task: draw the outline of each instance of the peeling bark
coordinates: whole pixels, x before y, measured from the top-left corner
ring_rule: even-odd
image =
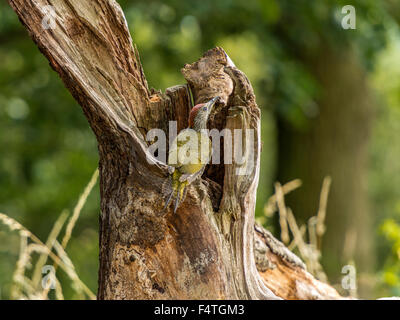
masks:
[[[303,299],[340,298],[334,289],[319,282],[306,272],[301,261],[266,231],[254,226],[254,211],[260,164],[260,114],[251,85],[246,76],[236,68],[221,47],[210,50],[198,61],[184,66],[182,72],[188,83],[167,89],[165,93],[149,90],[140,62],[138,53],[131,40],[122,10],[114,0],[81,1],[8,0],[32,38],[82,108],[98,140],[101,200],[100,231],[100,262],[98,299]],[[244,164],[209,165],[204,175],[189,186],[186,198],[175,215],[171,210],[163,212],[162,186],[168,176],[167,165],[148,155],[145,135],[151,128],[159,128],[168,132],[168,121],[177,120],[179,130],[185,127],[190,109],[189,86],[197,103],[204,102],[218,94],[221,98],[210,120],[209,127],[220,129],[251,129],[254,135],[244,136],[242,143],[250,152],[246,154]],[[43,6],[50,4],[54,7],[56,15],[56,29],[42,29]],[[247,174],[238,175],[237,170],[245,170]]]

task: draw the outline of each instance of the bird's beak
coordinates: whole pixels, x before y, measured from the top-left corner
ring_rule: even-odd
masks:
[[[208,112],[212,112],[211,111],[213,107],[220,97],[218,96],[215,97],[209,101],[207,102]]]

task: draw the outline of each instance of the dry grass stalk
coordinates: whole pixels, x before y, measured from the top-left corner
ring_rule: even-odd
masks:
[[[321,254],[320,250],[320,246],[325,229],[325,221],[327,204],[331,181],[331,177],[326,177],[323,182],[320,198],[319,207],[317,215],[311,217],[307,222],[307,226],[303,225],[299,228],[294,215],[291,209],[286,207],[284,199],[284,195],[300,186],[301,180],[295,180],[287,184],[282,187],[279,183],[275,183],[275,195],[270,198],[264,208],[265,215],[269,217],[278,209],[279,215],[279,223],[281,227],[281,241],[287,244],[290,240],[289,229],[293,236],[293,240],[288,246],[290,250],[298,249],[301,257],[307,266],[307,268],[314,276],[323,281],[327,281],[327,278],[320,263]],[[309,244],[305,239],[308,230]]]
[[[264,212],[265,216],[270,217],[278,210],[277,203],[277,197],[275,194],[271,196],[267,202],[264,207]],[[300,187],[302,183],[300,179],[295,179],[285,184],[281,187],[282,189],[283,195],[285,195],[295,190]]]
[[[90,181],[79,199],[77,204],[74,209],[73,214],[68,223],[65,234],[62,241],[62,245],[56,240],[65,223],[68,214],[64,210],[55,223],[45,244],[31,232],[21,224],[14,219],[3,213],[0,213],[0,221],[12,231],[18,231],[20,238],[20,253],[13,276],[13,285],[11,289],[11,297],[14,299],[48,299],[49,287],[42,288],[40,280],[42,268],[45,264],[48,258],[52,258],[54,265],[54,273],[58,265],[68,275],[72,282],[72,285],[81,297],[87,296],[91,299],[96,299],[95,294],[81,281],[76,272],[73,264],[64,250],[71,237],[73,229],[77,221],[90,193],[97,181],[98,177],[98,169],[96,169]],[[33,253],[39,253],[40,255],[36,263],[31,279],[25,275],[26,270],[32,267],[31,262]],[[56,280],[55,294],[57,299],[63,299],[62,288],[57,278]],[[53,247],[57,254],[53,252]],[[34,243],[29,243],[29,240]]]
[[[56,222],[55,222],[46,242],[46,246],[50,249],[52,249],[57,238],[63,227],[66,220],[68,216],[68,212],[67,210],[63,210]],[[34,273],[33,271],[32,281],[35,287],[39,286],[42,274],[42,269],[46,262],[48,258],[48,255],[45,251],[39,258],[35,266]]]
[[[85,188],[83,193],[80,196],[76,206],[75,207],[73,211],[73,214],[68,223],[65,234],[62,241],[62,245],[64,249],[65,249],[71,237],[72,233],[72,231],[80,215],[82,209],[86,202],[88,197],[96,183],[99,175],[99,171],[100,170],[96,169],[91,178],[88,184]]]
[[[59,246],[58,249],[59,252],[64,251],[72,235],[73,229],[80,215],[81,211],[85,204],[89,195],[97,182],[100,170],[96,169],[91,178],[89,182],[85,188],[83,193],[81,194],[75,207],[74,206],[73,214],[69,221],[67,225],[65,234],[62,240],[62,246],[63,251]],[[48,296],[49,288],[45,288],[42,293],[42,295],[45,299]],[[58,266],[59,265],[55,262],[53,266],[56,273]],[[81,288],[79,285],[74,287],[80,292]],[[88,295],[92,299],[96,298],[94,294]],[[90,290],[88,289],[84,291]],[[67,255],[64,256],[67,257]]]
[[[286,206],[284,200],[284,194],[281,186],[280,183],[276,183],[275,186],[276,201],[279,209],[279,222],[281,229],[281,240],[286,244],[288,244],[290,240],[289,235],[287,223],[287,213]]]
[[[325,227],[324,223],[326,215],[326,213],[328,198],[329,193],[332,180],[331,177],[328,176],[324,178],[320,196],[320,200],[316,223],[316,232],[318,247],[318,249],[321,249],[322,241],[322,237],[325,232]]]
[[[45,253],[56,263],[61,267],[61,269],[69,275],[74,274],[75,272],[70,265],[66,265],[62,259],[57,255],[56,255],[37,237],[33,234],[27,229],[19,223],[13,219],[3,213],[0,213],[0,222],[6,225],[13,231],[18,231],[21,237],[25,237],[28,238],[36,244],[37,246],[32,247],[26,246],[26,249],[21,252],[19,260],[17,263],[16,271],[17,275],[25,271],[26,267],[30,267],[29,263],[31,258],[30,255],[34,252]],[[90,297],[96,297],[77,276],[76,274],[70,279],[77,282],[79,286],[85,288],[86,294]],[[29,254],[29,257],[26,257],[26,254]],[[36,249],[40,247],[40,250]],[[37,248],[33,249],[30,248]]]
[[[293,239],[291,243],[288,245],[288,249],[292,251],[297,247],[297,244],[296,239]],[[307,231],[307,227],[304,225],[303,225],[299,228],[301,235],[302,239],[305,235]]]
[[[34,243],[28,245],[27,237],[21,237],[21,246],[19,258],[16,265],[16,268],[13,274],[13,284],[11,288],[11,299],[29,299],[34,296],[36,291],[34,286],[32,282],[29,278],[25,276],[25,270],[31,266],[31,260],[33,252],[39,253],[43,253],[47,252],[45,248],[41,245]]]
[[[291,231],[294,237],[294,241],[296,245],[299,250],[302,257],[308,257],[309,255],[308,250],[307,252],[307,247],[302,234],[298,226],[292,211],[289,207],[287,210],[287,221]]]

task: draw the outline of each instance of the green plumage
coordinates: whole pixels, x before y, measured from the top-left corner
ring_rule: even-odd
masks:
[[[167,207],[173,198],[175,201],[174,213],[176,211],[180,203],[183,202],[186,194],[186,189],[189,184],[189,181],[193,180],[202,173],[205,167],[211,158],[212,144],[210,139],[206,134],[189,129],[185,129],[175,139],[169,152],[168,160],[168,164],[175,169],[172,175],[170,183],[171,187],[170,194],[166,204]]]
[[[175,139],[169,152],[168,160],[168,164],[178,169],[182,174],[193,174],[199,171],[209,162],[211,154],[211,148],[212,146],[211,141],[205,133],[199,132],[192,129],[183,129]]]
[[[172,170],[168,185],[168,197],[166,201],[165,209],[174,198],[175,200],[174,213],[176,211],[180,203],[184,201],[188,185],[202,175],[205,167],[211,159],[212,149],[212,143],[206,132],[202,130],[207,128],[207,120],[212,108],[218,99],[217,96],[206,103],[196,105],[191,111],[189,118],[189,128],[182,130],[171,145],[168,156],[168,164]]]

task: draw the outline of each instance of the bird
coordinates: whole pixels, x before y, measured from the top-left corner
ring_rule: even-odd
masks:
[[[220,97],[218,95],[207,102],[198,104],[191,109],[188,121],[188,128],[181,130],[173,142],[168,154],[169,178],[167,198],[164,208],[165,210],[174,198],[175,199],[174,214],[185,198],[188,185],[201,176],[212,155],[212,143],[206,131],[208,119],[213,107]]]

